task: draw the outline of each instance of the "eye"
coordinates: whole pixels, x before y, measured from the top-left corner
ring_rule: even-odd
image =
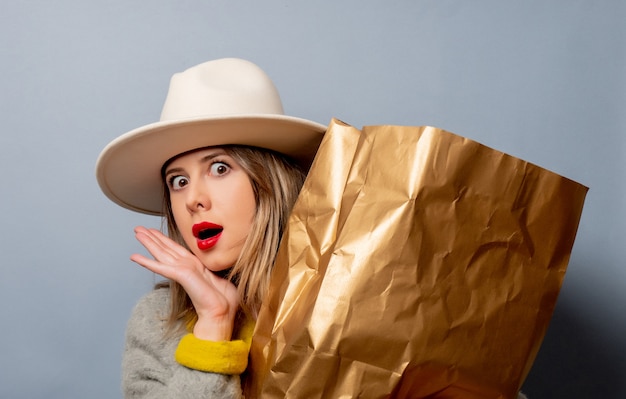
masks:
[[[186,186],[189,182],[187,178],[184,176],[179,175],[175,175],[170,178],[168,182],[169,182],[169,187],[173,190],[175,191],[180,190]]]
[[[218,161],[213,163],[212,163],[210,167],[210,174],[214,176],[220,176],[225,174],[229,172],[230,170],[230,166],[224,162]]]

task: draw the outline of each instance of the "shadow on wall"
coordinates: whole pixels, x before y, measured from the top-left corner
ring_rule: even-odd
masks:
[[[612,343],[609,337],[603,336],[600,328],[582,319],[572,303],[568,303],[562,296],[555,309],[551,323],[533,366],[521,390],[531,399],[558,398],[574,399],[617,398],[626,391],[626,381],[624,374],[625,362],[623,350]]]

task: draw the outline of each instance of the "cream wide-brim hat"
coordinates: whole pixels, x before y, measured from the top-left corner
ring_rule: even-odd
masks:
[[[161,169],[167,161],[180,154],[204,147],[235,144],[259,147],[272,150],[286,155],[307,168],[314,157],[326,129],[324,125],[308,120],[284,115],[282,104],[278,92],[273,83],[263,70],[251,62],[234,58],[227,58],[207,62],[173,75],[159,122],[153,123],[133,130],[115,139],[104,148],[96,162],[96,176],[101,189],[108,198],[122,207],[145,214],[163,215],[163,188]]]

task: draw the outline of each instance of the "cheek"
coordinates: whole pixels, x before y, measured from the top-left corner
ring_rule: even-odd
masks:
[[[174,219],[178,225],[182,220],[182,213],[180,207],[176,206],[173,202],[171,205],[172,216],[173,214]]]
[[[188,214],[185,204],[175,199],[171,199],[170,203],[172,214],[175,224],[180,232],[184,234],[186,230],[189,230],[186,225],[188,218],[184,217]]]
[[[255,214],[257,208],[255,195],[251,184],[247,177],[243,177],[236,184],[231,186],[228,191],[229,195],[222,197],[231,209],[232,211],[241,215],[249,216],[251,221]]]

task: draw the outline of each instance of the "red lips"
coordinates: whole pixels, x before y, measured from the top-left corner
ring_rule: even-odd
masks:
[[[213,223],[207,222],[203,222],[192,225],[192,234],[196,237],[197,241],[197,245],[200,250],[206,250],[210,249],[216,245],[220,237],[223,230],[222,226]]]

